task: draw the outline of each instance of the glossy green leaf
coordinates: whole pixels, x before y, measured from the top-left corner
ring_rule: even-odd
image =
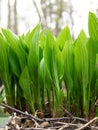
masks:
[[[27,57],[26,53],[22,47],[21,43],[20,45],[19,37],[15,35],[12,31],[6,29],[2,29],[2,31],[8,41],[9,44],[13,49],[17,55],[18,56],[21,68],[21,70],[25,67],[26,63]]]
[[[89,82],[90,84],[93,77],[95,69],[96,59],[96,48],[95,44],[96,44],[94,40],[93,39],[89,39],[87,43],[88,57],[89,62],[88,60],[89,64]]]
[[[56,41],[56,42],[58,45],[61,51],[62,51],[63,48],[66,41],[69,40],[67,41],[72,40],[69,28],[67,25],[60,33],[57,38]]]
[[[32,82],[36,82],[34,83],[36,86],[36,83],[37,85],[36,80],[38,81],[39,66],[39,39],[40,27],[39,25],[37,29],[36,27],[36,30],[32,38],[32,41],[30,43],[30,48],[28,58],[28,68],[30,73],[31,79],[34,81]]]
[[[27,65],[28,63],[28,68],[30,75],[30,77],[32,81],[32,90],[34,95],[35,101],[35,106],[40,108],[41,104],[40,93],[39,78],[39,63],[40,65],[39,56],[39,40],[40,30],[40,26],[37,26],[36,30],[35,30],[33,35],[32,38],[32,39],[30,43],[30,47],[28,56],[28,60],[27,63],[28,61]]]
[[[72,92],[73,94],[73,82],[74,76],[73,78],[74,74],[74,59],[73,50],[73,46],[72,41],[66,41],[65,45],[62,52],[63,60],[64,64],[63,68],[64,66],[64,79],[67,90],[67,97],[68,107],[70,108],[71,103],[72,104],[71,100],[73,97]]]
[[[85,40],[83,39],[82,38],[84,32],[82,31],[81,31],[77,39],[76,39],[74,51],[74,55],[75,59],[74,58],[75,66],[75,71],[77,76],[77,80],[79,81],[80,86],[80,90],[82,90],[83,94],[81,93],[83,97],[83,106],[85,115],[87,116],[89,107],[89,100],[90,102],[89,96],[89,92],[88,81],[89,83],[88,76],[88,54],[87,50],[85,41],[86,43],[87,41],[85,36]]]
[[[32,109],[32,111],[34,111],[34,107],[33,102],[31,91],[31,84],[29,72],[27,66],[25,66],[25,67],[21,75],[20,74],[19,83],[23,91],[23,95],[28,102]]]
[[[3,83],[7,86],[8,86],[10,81],[9,68],[8,58],[7,51],[7,47],[8,47],[6,43],[6,42],[3,37],[0,36],[0,74],[3,79]]]
[[[10,103],[8,104],[13,106],[14,104],[14,96],[13,98],[14,92],[14,86],[13,89],[13,95],[12,93],[11,78],[10,69],[9,68],[8,53],[8,45],[5,39],[6,38],[4,38],[0,36],[0,76],[2,80],[5,87],[5,95],[7,98],[7,102]]]
[[[19,62],[19,60],[16,53],[15,52],[11,47],[9,47],[8,54],[9,62],[12,73],[16,75],[18,77],[19,77],[21,72],[21,68]]]
[[[55,40],[53,36],[50,31],[47,30],[46,35],[46,43],[44,49],[44,58],[46,70],[48,72],[47,76],[50,76],[47,78],[51,80],[50,81],[52,85],[52,92],[54,96],[53,95],[54,107],[58,107],[58,103],[59,105],[62,101],[62,97],[63,97],[61,93],[60,84],[60,79],[62,78],[63,74],[63,68],[62,55],[58,47],[55,42]],[[49,93],[48,95],[50,95]]]
[[[94,13],[90,12],[89,11],[88,22],[88,29],[90,37],[95,41],[98,41],[98,19]]]
[[[47,29],[46,40],[46,41],[44,49],[44,59],[48,72],[51,79],[53,79],[53,68],[54,70],[53,65],[53,59],[54,47],[55,41],[53,36]]]

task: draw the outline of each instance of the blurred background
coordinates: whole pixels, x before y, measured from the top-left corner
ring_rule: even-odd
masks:
[[[68,25],[69,26],[72,33],[72,37],[75,38],[76,38],[82,28],[83,29],[87,32],[85,33],[88,34],[88,29],[87,31],[88,25],[87,27],[88,17],[88,12],[91,11],[95,13],[96,14],[98,14],[98,0],[0,0],[0,28],[8,28],[15,32],[16,34],[20,34],[24,33],[30,29],[32,29],[35,25],[41,21],[43,27],[48,27],[52,32],[55,36],[59,34],[60,31],[63,27]]]

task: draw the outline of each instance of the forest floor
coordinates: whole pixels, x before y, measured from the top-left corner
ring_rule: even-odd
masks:
[[[1,106],[8,108],[6,109],[10,109],[14,112],[13,113],[11,116],[7,117],[0,117],[0,130],[98,130],[98,117],[94,117],[93,119],[89,120],[87,120],[83,118],[73,116],[67,111],[66,110],[67,115],[66,117],[46,118],[39,118],[36,116],[34,116],[26,112],[21,111],[17,109],[11,107],[5,104],[4,104]]]

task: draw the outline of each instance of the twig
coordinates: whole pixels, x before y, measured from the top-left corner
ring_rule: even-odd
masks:
[[[98,120],[98,117],[96,117],[94,118],[87,123],[81,127],[75,130],[81,130],[85,128],[92,123],[97,120]]]
[[[17,109],[10,106],[4,103],[2,103],[2,106],[11,110],[13,110],[13,111],[23,115],[33,119],[39,122],[43,122],[43,119],[38,118],[33,116],[34,115],[29,114]]]
[[[41,19],[41,15],[38,7],[35,1],[36,0],[32,0],[33,3],[35,7],[37,13],[40,21],[41,21],[42,17]]]
[[[72,119],[74,120],[70,123],[72,123],[77,120],[78,120],[82,121],[86,123],[88,121],[86,119],[78,117],[74,117],[69,111],[67,111],[64,107],[62,108],[68,116]]]
[[[87,120],[86,119],[77,117],[72,117],[74,118],[68,117],[60,117],[58,118],[45,118],[44,120],[49,122],[50,121],[56,121],[60,120],[58,121],[67,120],[72,120],[73,119],[85,122],[86,124]]]
[[[4,103],[2,103],[2,106],[11,110],[15,112],[23,115],[30,118],[35,120],[41,123],[41,122],[48,121],[46,122],[52,121],[56,121],[69,120],[75,119],[76,120],[82,121],[86,123],[88,121],[83,118],[76,117],[72,116],[74,117],[66,117],[52,118],[45,118],[41,119],[34,116],[30,114],[26,113],[22,111],[12,107]]]
[[[68,111],[63,107],[64,112],[70,117],[73,118],[74,116]]]
[[[64,125],[58,130],[63,130],[65,128],[72,127],[76,127],[76,128],[80,126],[79,124],[66,123],[62,124]]]

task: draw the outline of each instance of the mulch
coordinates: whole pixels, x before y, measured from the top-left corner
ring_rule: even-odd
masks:
[[[29,112],[24,112],[12,107],[11,107],[4,103],[2,103],[2,106],[8,109],[10,109],[14,112],[13,113],[9,118],[9,120],[4,127],[0,129],[1,130],[98,130],[98,117],[94,117],[93,119],[89,120],[87,120],[83,118],[72,116],[69,112],[65,111],[67,112],[67,116],[66,117],[46,118],[38,118],[35,114],[34,116],[28,113]]]

